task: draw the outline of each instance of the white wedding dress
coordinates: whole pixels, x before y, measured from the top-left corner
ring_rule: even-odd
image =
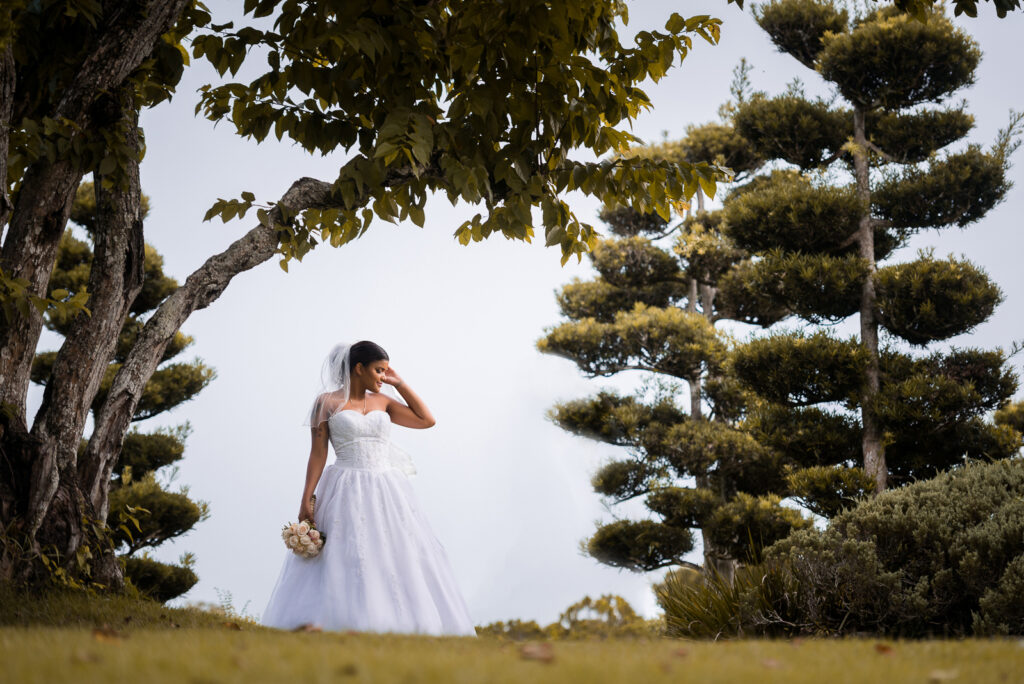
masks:
[[[324,470],[316,488],[315,524],[327,538],[320,555],[307,560],[289,551],[261,621],[265,625],[287,629],[309,624],[325,629],[445,635],[475,635],[475,629],[453,575],[444,548],[434,534],[417,501],[407,474],[412,464],[390,443],[390,414],[379,409],[364,414],[350,409],[337,412],[328,421],[330,438],[337,459]]]

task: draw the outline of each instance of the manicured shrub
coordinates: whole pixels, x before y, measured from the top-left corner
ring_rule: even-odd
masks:
[[[909,637],[1002,634],[1024,634],[1024,458],[985,464],[972,464],[924,481],[884,493],[836,516],[826,530],[801,530],[766,550],[768,562],[785,568],[798,591],[786,597],[803,631],[837,634],[859,632]]]

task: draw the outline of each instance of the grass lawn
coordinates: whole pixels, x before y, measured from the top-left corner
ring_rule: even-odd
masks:
[[[495,640],[325,633],[296,633],[200,628],[119,630],[120,635],[83,628],[6,628],[0,629],[0,654],[4,682],[303,682],[400,682],[404,683],[543,682],[769,682],[833,684],[844,682],[1022,682],[1024,678],[1024,650],[1017,641],[947,641],[901,642],[810,640],[796,643],[757,641],[692,643],[669,640],[556,642],[548,645],[504,643]]]
[[[829,684],[848,682],[965,682],[1024,682],[1024,642],[1019,639],[899,642],[876,640],[831,640],[692,642],[667,639],[570,641],[515,643],[486,638],[446,638],[346,633],[297,633],[276,631],[205,611],[168,609],[158,604],[128,599],[82,599],[59,593],[31,598],[0,589],[0,682],[138,682],[142,683],[283,682],[305,684],[316,682],[385,682],[416,683],[523,682],[638,683],[657,682]]]

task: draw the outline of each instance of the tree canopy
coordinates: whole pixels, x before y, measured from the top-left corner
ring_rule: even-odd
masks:
[[[560,246],[564,260],[588,251],[597,240],[593,227],[579,220],[559,195],[569,189],[605,199],[629,200],[666,216],[701,185],[710,195],[724,170],[704,160],[674,163],[624,156],[595,161],[575,161],[569,154],[577,147],[600,157],[639,141],[622,127],[651,104],[638,85],[645,80],[658,81],[693,48],[693,37],[717,43],[721,21],[706,15],[685,18],[673,13],[662,31],[639,31],[633,48],[621,44],[615,23],[628,20],[624,4],[599,0],[557,5],[541,2],[484,4],[439,2],[330,5],[286,0],[275,2],[247,0],[244,10],[254,18],[275,15],[273,30],[223,25],[193,40],[193,55],[206,57],[222,74],[235,74],[250,55],[266,56],[267,70],[248,83],[233,82],[205,88],[197,109],[213,121],[228,120],[240,134],[259,141],[270,135],[291,139],[313,153],[349,152],[322,207],[311,207],[279,224],[282,262],[301,257],[321,240],[337,246],[365,232],[375,217],[388,221],[409,219],[422,227],[426,197],[443,191],[450,201],[482,205],[485,210],[455,229],[462,244],[498,233],[508,238],[529,240],[535,235],[532,208],[538,207],[545,244]],[[247,193],[239,200],[218,202],[207,216],[244,216],[256,198]]]

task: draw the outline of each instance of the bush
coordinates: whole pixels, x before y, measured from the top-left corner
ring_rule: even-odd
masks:
[[[667,635],[695,639],[707,639],[792,636],[801,632],[789,600],[797,593],[791,577],[779,563],[762,563],[738,567],[731,579],[712,570],[706,574],[689,568],[675,568],[654,588],[658,604],[663,609]]]
[[[164,602],[184,594],[199,580],[189,563],[175,565],[160,562],[146,555],[125,558],[125,573],[135,587],[144,594],[160,602]]]
[[[765,550],[763,563],[738,568],[734,580],[683,568],[671,571],[655,589],[669,635],[693,638],[866,634],[898,637],[1024,635],[1024,458],[984,465],[974,464],[868,499],[835,517],[826,530],[800,530]]]
[[[1012,459],[987,465],[973,464],[903,488],[888,491],[838,515],[826,530],[801,530],[766,550],[768,564],[785,569],[796,591],[786,594],[785,601],[801,631],[832,634],[863,632],[904,637],[1024,634],[1024,459]]]
[[[619,596],[607,594],[593,600],[588,596],[570,606],[559,616],[559,620],[541,628],[535,621],[523,621],[516,619],[506,622],[500,621],[476,627],[477,636],[519,641],[532,640],[575,640],[621,638],[650,638],[660,636],[663,631],[663,625],[660,620],[646,620],[637,614],[626,600]]]

